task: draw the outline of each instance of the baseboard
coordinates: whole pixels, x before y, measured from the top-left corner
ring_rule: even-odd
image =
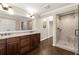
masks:
[[[42,41],[51,37],[54,37],[52,35],[47,37],[46,37],[40,40],[41,41]]]

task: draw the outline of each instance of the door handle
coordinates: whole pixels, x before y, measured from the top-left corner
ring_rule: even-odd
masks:
[[[57,29],[61,31],[63,29],[58,28]]]

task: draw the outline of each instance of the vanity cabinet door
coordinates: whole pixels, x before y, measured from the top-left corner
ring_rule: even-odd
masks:
[[[10,55],[18,55],[19,53],[19,48],[20,50],[19,45],[19,38],[11,38],[7,39],[7,54]]]
[[[37,36],[35,38],[37,47],[40,43],[40,33],[34,35]]]
[[[35,34],[31,35],[31,48],[33,48],[38,47],[38,46],[40,42],[40,34]]]
[[[6,39],[2,39],[1,41],[0,39],[0,55],[6,55]]]
[[[24,36],[20,37],[20,54],[22,54],[26,53],[30,51],[30,40],[29,36]]]
[[[30,35],[31,43],[31,48],[32,50],[35,46],[35,39],[34,35]]]

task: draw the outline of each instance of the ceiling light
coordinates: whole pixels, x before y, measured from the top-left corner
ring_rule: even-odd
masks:
[[[27,8],[27,12],[31,14],[32,15],[36,13],[36,10],[32,8]]]

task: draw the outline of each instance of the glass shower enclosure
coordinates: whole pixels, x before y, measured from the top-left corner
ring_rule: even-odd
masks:
[[[78,40],[79,36],[79,34],[78,36],[79,32],[78,28],[79,30],[78,26],[79,28],[78,23],[78,19],[79,21],[78,16],[79,16],[78,7],[77,9],[67,12],[59,14],[56,15],[56,19],[57,17],[56,22],[56,39],[57,37],[56,42],[56,46],[57,46],[64,49],[77,53],[78,53],[79,48],[78,50],[78,45],[79,41],[78,43],[79,39]]]

